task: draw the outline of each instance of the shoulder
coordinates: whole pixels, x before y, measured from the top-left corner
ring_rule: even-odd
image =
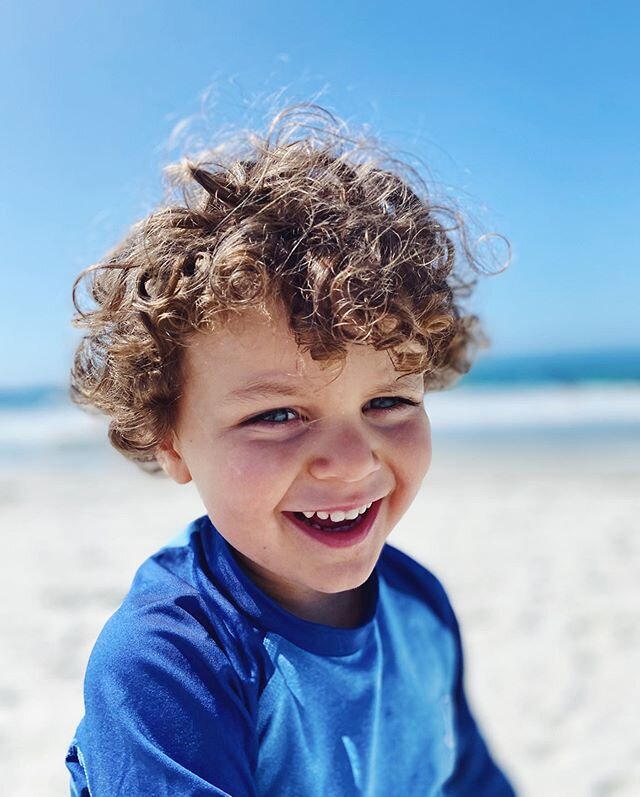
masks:
[[[391,590],[404,594],[425,604],[428,609],[435,614],[439,621],[453,631],[457,633],[457,623],[455,615],[445,589],[441,582],[432,572],[402,551],[386,543],[383,549],[378,565],[379,575]]]
[[[67,761],[78,784],[90,782],[92,795],[111,795],[116,782],[122,794],[254,794],[253,779],[258,753],[255,713],[266,670],[258,658],[262,649],[259,639],[254,645],[255,630],[233,611],[213,582],[208,583],[195,546],[179,546],[164,549],[146,561],[139,569],[124,602],[104,626],[91,654],[85,677],[85,712]]]
[[[205,591],[197,581],[204,577],[199,568],[197,553],[190,544],[165,547],[144,562],[137,571],[130,589],[120,606],[105,624],[92,650],[85,677],[85,694],[126,688],[127,693],[161,687],[169,691],[182,689],[186,683],[205,692],[227,689],[243,692],[249,699],[260,686],[255,659],[263,650],[261,634],[239,617],[212,585]]]

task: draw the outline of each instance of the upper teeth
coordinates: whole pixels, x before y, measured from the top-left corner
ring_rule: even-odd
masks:
[[[315,515],[320,519],[325,520],[329,518],[334,522],[339,522],[345,520],[354,520],[358,515],[362,514],[371,506],[373,502],[367,504],[347,512],[341,511],[302,511],[306,518],[311,518]]]

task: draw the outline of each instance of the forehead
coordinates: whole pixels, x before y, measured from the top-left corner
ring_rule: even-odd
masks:
[[[199,332],[191,338],[184,355],[186,385],[200,385],[218,394],[237,391],[261,381],[283,381],[302,386],[320,388],[345,374],[354,378],[388,379],[399,376],[387,351],[377,351],[371,346],[354,345],[348,346],[345,362],[318,363],[298,348],[283,312],[275,310],[269,317],[256,310],[249,310],[229,324],[212,332]],[[413,375],[413,379],[420,379],[419,375]]]

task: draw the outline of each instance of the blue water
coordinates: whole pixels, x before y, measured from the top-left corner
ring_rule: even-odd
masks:
[[[24,409],[30,409],[65,404],[69,402],[68,389],[57,386],[38,385],[34,386],[0,388],[0,412],[9,410]]]
[[[460,383],[466,386],[487,385],[510,387],[516,385],[523,386],[580,385],[578,384],[640,382],[640,349],[627,349],[625,350],[608,350],[521,356],[479,358],[470,372]]]

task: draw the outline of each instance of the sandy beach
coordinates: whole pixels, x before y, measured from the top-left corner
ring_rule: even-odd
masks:
[[[524,797],[633,797],[640,793],[640,729],[636,715],[640,700],[640,537],[640,443],[637,435],[541,440],[503,435],[502,442],[435,437],[433,466],[420,495],[390,539],[431,569],[444,583],[460,619],[467,658],[467,692],[494,753]],[[2,642],[0,682],[0,768],[3,773],[3,794],[20,797],[69,794],[63,756],[82,713],[82,679],[89,652],[101,627],[120,602],[139,564],[203,510],[195,491],[143,473],[110,451],[79,450],[74,453],[35,452],[0,462],[0,521],[4,553],[0,562],[0,627]]]

